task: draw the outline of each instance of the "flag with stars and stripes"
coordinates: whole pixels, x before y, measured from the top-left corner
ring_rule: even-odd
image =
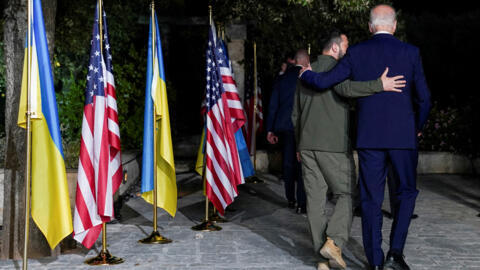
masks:
[[[235,138],[240,159],[241,164],[242,180],[241,184],[244,183],[243,178],[254,175],[254,171],[247,145],[245,141],[241,127],[245,124],[246,120],[245,112],[243,109],[237,88],[236,82],[235,82],[233,69],[228,55],[228,51],[224,41],[220,38],[217,37],[217,47],[221,48],[223,53],[220,56],[219,63],[223,86],[226,93],[228,108],[230,112],[234,131],[235,131]],[[202,131],[201,141],[197,155],[197,159],[195,169],[198,174],[203,175],[204,159],[205,130]],[[205,116],[206,108],[206,102],[204,98],[202,104],[201,113]]]
[[[122,178],[122,171],[120,145],[120,130],[119,130],[114,78],[112,73],[111,54],[107,28],[106,15],[103,11],[103,37],[100,31],[98,11],[99,6],[97,2],[91,45],[90,61],[88,67],[87,84],[85,92],[85,101],[83,117],[76,197],[76,204],[74,216],[74,238],[88,248],[94,244],[101,232],[103,223],[114,219],[113,196],[120,185]],[[104,48],[100,47],[103,39]]]
[[[229,81],[224,82],[224,78],[222,75],[221,68],[229,65],[225,61],[225,51],[217,40],[215,28],[212,23],[209,30],[209,38],[207,52],[206,56],[207,60],[206,111],[206,136],[205,153],[206,166],[205,170],[206,186],[206,193],[208,198],[213,204],[220,214],[224,215],[224,209],[233,202],[234,198],[238,195],[237,185],[243,182],[241,167],[235,137],[235,132],[242,126],[231,117],[236,115],[235,111],[232,112],[229,105],[230,101],[229,97],[230,93],[224,88]]]

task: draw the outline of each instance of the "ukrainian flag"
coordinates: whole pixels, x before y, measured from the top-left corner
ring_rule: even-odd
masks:
[[[157,206],[168,212],[171,216],[175,216],[177,205],[177,190],[173,151],[171,135],[169,114],[162,52],[159,28],[155,14],[155,58],[152,62],[152,21],[150,24],[147,69],[147,77],[145,103],[143,144],[142,179],[142,184],[141,188],[142,196],[147,202],[153,204],[154,170],[156,165],[157,179]],[[154,146],[154,138],[156,142]]]
[[[31,214],[33,219],[46,238],[51,248],[54,249],[60,241],[73,231],[69,196],[59,124],[58,114],[47,42],[40,0],[33,0],[33,11],[29,20],[31,27],[31,41],[30,45],[27,38],[26,45],[19,111],[18,116],[18,125],[26,129],[27,94],[30,98],[32,117],[31,125],[32,139],[32,165],[31,176],[32,180],[31,193]],[[27,53],[30,52],[30,89],[27,89],[27,68],[28,64]]]

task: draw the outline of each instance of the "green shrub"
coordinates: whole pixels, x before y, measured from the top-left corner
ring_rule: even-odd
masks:
[[[434,103],[428,119],[421,136],[419,140],[419,146],[420,150],[429,151],[443,151],[467,155],[467,156],[472,157],[478,156],[478,149],[473,147],[472,136],[472,128],[473,124],[471,116],[472,108],[469,106],[458,108],[448,106],[446,107],[440,107],[438,103]]]

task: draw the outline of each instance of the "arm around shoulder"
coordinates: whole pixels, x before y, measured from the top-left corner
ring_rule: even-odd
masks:
[[[355,81],[347,80],[343,82],[338,84],[333,88],[336,93],[344,97],[351,98],[363,97],[372,95],[379,92],[383,92],[383,85],[380,78],[376,80],[366,81]]]

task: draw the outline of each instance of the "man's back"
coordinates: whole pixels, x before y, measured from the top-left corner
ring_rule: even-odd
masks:
[[[430,106],[429,100],[430,96],[424,75],[418,48],[400,41],[390,34],[376,34],[371,39],[350,48],[346,56],[339,63],[340,69],[349,69],[351,79],[357,81],[371,80],[379,77],[385,68],[389,67],[389,76],[404,75],[407,84],[401,93],[391,92],[384,92],[358,99],[358,117],[357,148],[413,149],[417,147],[416,136],[426,120]]]
[[[298,74],[300,67],[294,66],[288,69],[279,79],[274,85],[269,107],[267,118],[267,131],[278,131],[293,130],[291,119],[291,115],[293,106],[293,102]]]

